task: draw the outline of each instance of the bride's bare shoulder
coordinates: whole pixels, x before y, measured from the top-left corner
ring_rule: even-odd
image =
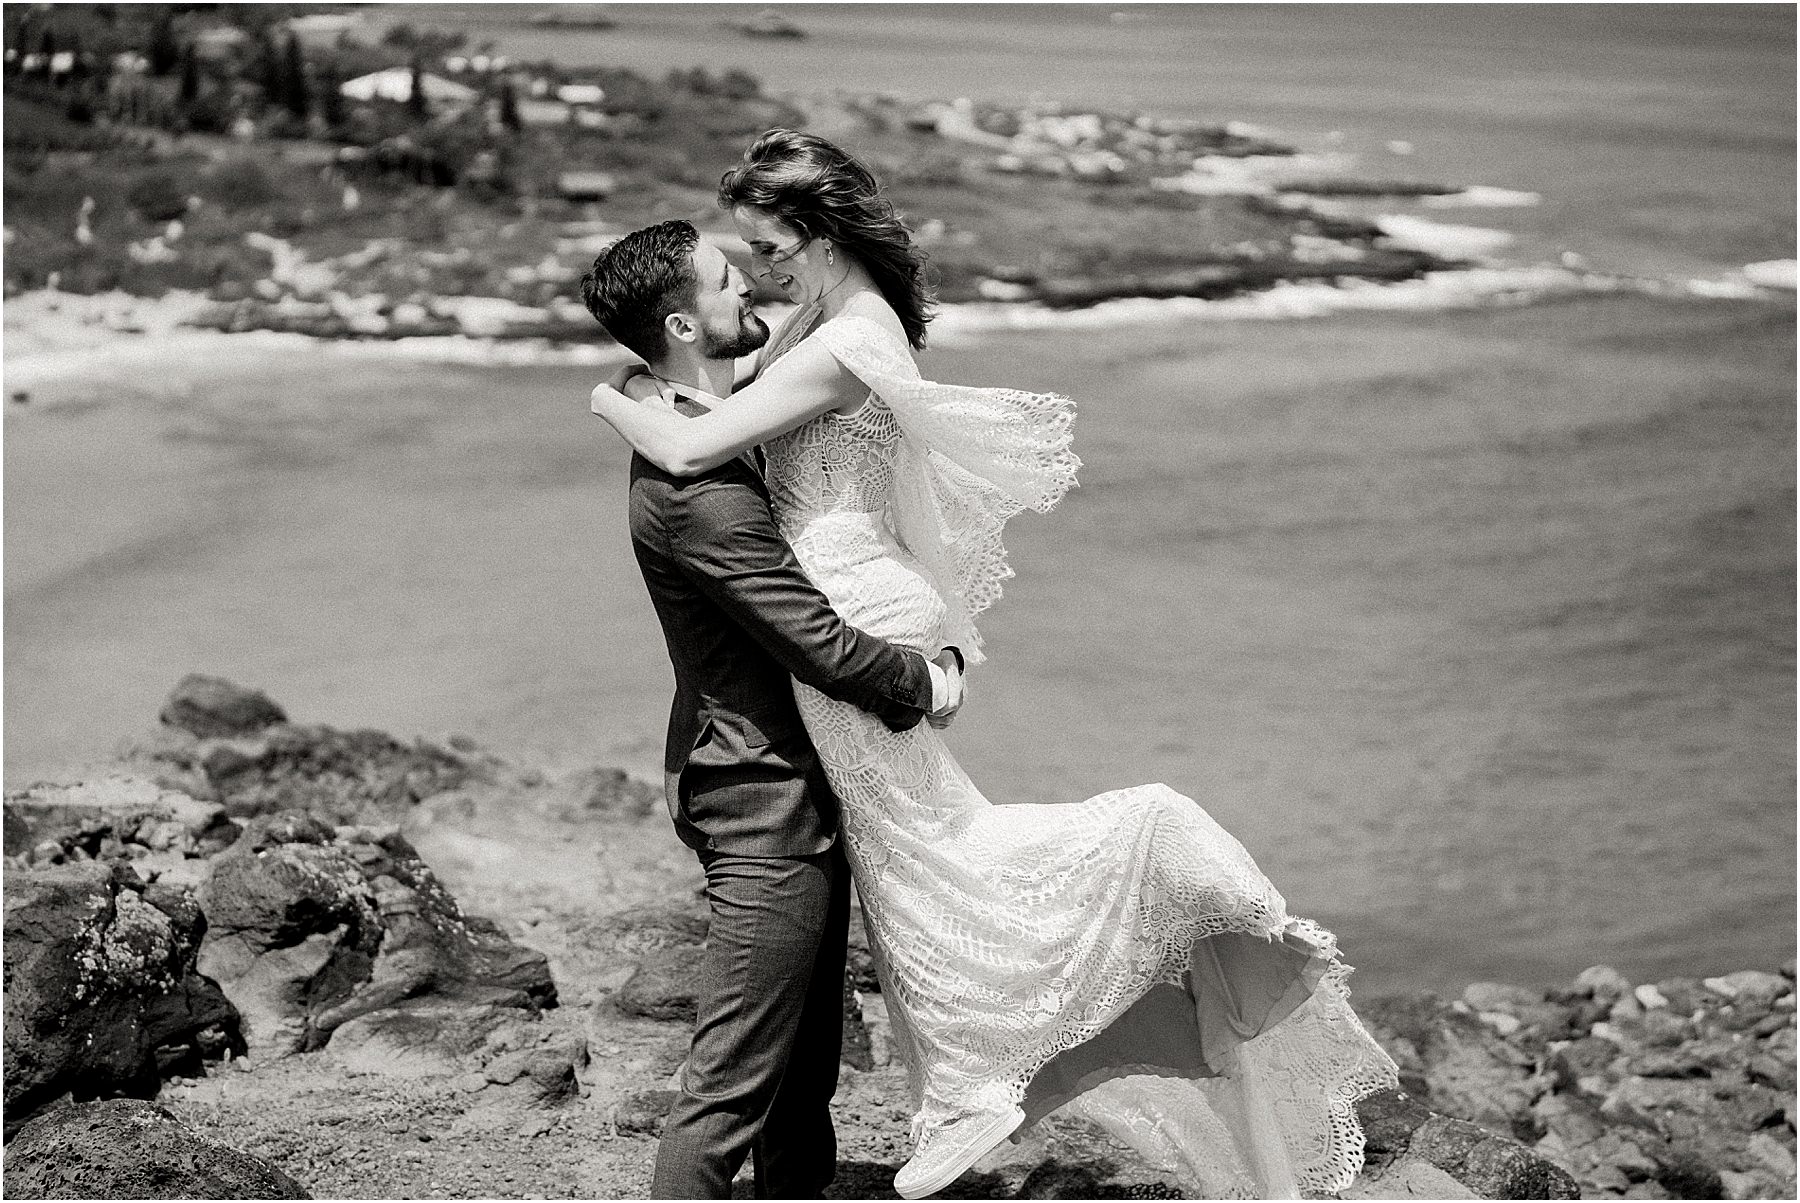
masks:
[[[901,343],[906,344],[905,329],[896,313],[879,292],[871,289],[859,293],[850,299],[838,315],[839,319],[858,318],[872,322]]]

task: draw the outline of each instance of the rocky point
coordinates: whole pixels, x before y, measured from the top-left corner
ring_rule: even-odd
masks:
[[[657,787],[599,767],[555,779],[460,739],[417,740],[294,722],[266,694],[198,675],[178,683],[157,731],[127,748],[110,776],[34,786],[6,798],[6,1189],[15,1197],[302,1197],[642,1197],[687,1041],[708,917],[691,855],[670,834]],[[1795,1194],[1795,966],[1636,984],[1601,966],[1556,989],[1476,982],[1451,1000],[1426,992],[1357,1001],[1364,1019],[1401,1068],[1402,1086],[1362,1102],[1368,1165],[1345,1198],[1777,1198]],[[907,1158],[908,1093],[861,925],[852,923],[835,1197],[892,1197],[892,1175]],[[1055,1115],[991,1155],[944,1194],[958,1198],[1178,1198],[1180,1188],[1090,1126]]]

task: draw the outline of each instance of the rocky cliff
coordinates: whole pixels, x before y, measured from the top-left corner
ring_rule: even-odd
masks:
[[[165,1197],[271,1197],[297,1189],[336,1196],[642,1196],[694,1009],[691,967],[708,925],[691,856],[669,835],[657,788],[600,768],[553,781],[458,739],[439,742],[295,723],[268,697],[213,678],[188,677],[171,694],[158,729],[125,752],[110,777],[34,786],[5,799],[7,1189],[17,1197],[129,1193],[154,1180]],[[1365,1020],[1401,1066],[1403,1089],[1364,1101],[1369,1164],[1347,1198],[1791,1197],[1795,1187],[1794,965],[1781,970],[1635,984],[1601,966],[1556,990],[1477,982],[1453,1000],[1426,993],[1357,1000]],[[853,930],[836,1195],[890,1198],[892,1174],[905,1159],[906,1092],[865,941]],[[1095,1130],[1054,1117],[956,1183],[952,1197],[1174,1197],[1179,1191]],[[116,1096],[158,1099],[160,1108],[120,1111]],[[171,1156],[189,1176],[157,1178]]]

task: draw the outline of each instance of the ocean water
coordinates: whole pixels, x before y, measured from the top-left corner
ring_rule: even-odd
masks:
[[[1407,309],[1281,320],[1251,308],[1135,307],[1011,330],[976,312],[947,316],[924,370],[943,379],[1057,389],[1079,398],[1082,485],[1053,516],[1021,516],[1007,538],[1018,575],[983,625],[991,654],[951,735],[959,757],[997,802],[1058,801],[1158,779],[1196,797],[1249,847],[1299,912],[1337,931],[1366,991],[1499,979],[1553,983],[1601,960],[1643,976],[1777,964],[1794,950],[1795,310],[1791,294],[1694,295],[1751,262],[1794,258],[1794,10],[1759,6],[794,6],[807,41],[753,42],[716,25],[755,6],[616,6],[613,31],[530,31],[489,7],[405,6],[405,20],[458,22],[514,55],[754,69],[772,87],[873,87],[908,96],[1051,97],[1250,122],[1351,161],[1347,169],[1537,193],[1533,206],[1377,211],[1510,233],[1493,269],[1601,282],[1439,310],[1450,291],[1413,296]],[[591,366],[449,363],[292,348],[166,357],[124,380],[48,387],[6,416],[6,784],[14,788],[142,729],[182,672],[213,671],[267,689],[299,719],[421,733],[462,730],[558,768],[610,761],[654,772],[672,683],[624,531],[625,451],[584,413]]]
[[[1429,313],[1448,283],[1411,315],[1220,325],[1143,306],[1095,324],[1049,323],[1035,336],[945,337],[928,373],[1063,389],[1083,400],[1084,488],[1051,520],[1022,519],[1013,541],[1021,576],[988,624],[996,653],[957,732],[966,761],[999,800],[1054,800],[1154,778],[1194,793],[1246,840],[1300,909],[1337,925],[1368,978],[1449,985],[1483,975],[1548,981],[1600,959],[1667,973],[1779,958],[1794,948],[1794,307],[1779,298],[1743,305],[1609,295],[1459,315]],[[757,6],[610,6],[616,29],[543,35],[495,20],[504,10],[445,10],[507,54],[633,63],[651,74],[697,62],[750,69],[773,90],[881,90],[909,100],[959,96],[1121,106],[1260,127],[1361,177],[1427,179],[1474,188],[1465,208],[1376,199],[1352,211],[1469,231],[1498,273],[1555,267],[1560,285],[1521,280],[1518,296],[1628,282],[1680,292],[1795,253],[1795,11],[1776,5],[873,5],[778,9],[810,31],[805,41],[749,40],[721,26]]]

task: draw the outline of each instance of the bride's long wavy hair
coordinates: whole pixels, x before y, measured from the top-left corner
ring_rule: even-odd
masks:
[[[926,255],[915,244],[892,204],[880,195],[880,186],[868,168],[847,151],[818,136],[785,129],[772,129],[759,136],[744,154],[741,163],[722,177],[717,200],[726,210],[742,203],[766,211],[796,231],[807,242],[822,236],[857,257],[898,317],[914,349],[923,349],[936,302],[925,276]]]

